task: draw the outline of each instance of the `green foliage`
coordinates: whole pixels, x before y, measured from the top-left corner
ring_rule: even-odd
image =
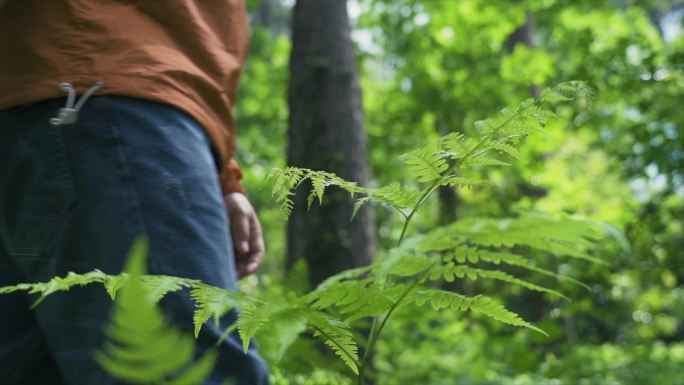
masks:
[[[427,196],[436,188],[442,186],[481,187],[487,182],[455,175],[458,170],[488,166],[504,166],[510,164],[498,158],[503,157],[514,159],[519,155],[518,147],[521,139],[532,133],[540,131],[554,114],[549,108],[556,104],[576,99],[585,102],[591,97],[591,91],[584,82],[566,82],[544,91],[539,98],[526,100],[513,109],[502,109],[497,117],[476,123],[482,134],[479,140],[456,133],[450,133],[440,138],[437,142],[412,151],[403,156],[403,161],[412,178],[419,183],[430,182],[431,186],[426,190],[418,191],[409,186],[404,186],[396,182],[379,188],[363,188],[352,182],[346,181],[331,173],[293,167],[272,170],[268,177],[272,181],[274,198],[281,206],[282,212],[287,216],[291,213],[293,202],[291,198],[297,188],[305,181],[310,180],[312,187],[307,200],[309,207],[315,199],[322,201],[326,188],[336,186],[348,192],[353,196],[359,193],[366,196],[357,199],[354,213],[364,204],[371,202],[381,203],[394,208],[405,216],[410,215],[404,210],[420,208]]]
[[[118,280],[118,278],[111,278],[98,270],[85,274],[80,274],[70,273],[64,277],[53,277],[49,282],[34,284],[21,284],[0,288],[0,294],[7,294],[20,291],[25,291],[29,294],[40,294],[39,298],[35,301],[32,307],[34,307],[41,303],[47,296],[62,291],[67,291],[71,288],[77,286],[82,286],[94,283],[100,283],[109,282],[113,280]]]
[[[574,300],[559,303],[557,297],[486,279],[424,282],[404,299],[408,302],[418,290],[454,290],[469,298],[486,293],[550,335],[518,331],[471,311],[472,317],[444,308],[399,306],[374,349],[375,383],[386,385],[425,384],[522,385],[604,385],[681,384],[684,307],[684,264],[680,255],[684,238],[682,187],[684,116],[681,112],[684,87],[681,65],[684,59],[681,11],[672,12],[675,1],[633,1],[555,0],[533,1],[483,0],[373,0],[350,3],[357,38],[365,115],[374,188],[357,194],[357,206],[378,203],[378,239],[385,264],[340,274],[325,283],[346,282],[345,290],[359,286],[372,293],[357,300],[377,316],[411,284],[412,274],[424,273],[435,260],[495,269],[561,292]],[[258,189],[266,173],[275,165],[284,169],[287,118],[288,6],[281,0],[248,0],[251,22],[249,59],[242,74],[236,113],[239,139],[236,157],[245,170],[244,184],[264,226],[269,255],[260,275],[243,280],[242,289],[269,302],[288,303],[304,294],[303,279],[283,278],[284,220],[268,189]],[[485,123],[474,123],[497,112],[501,105],[514,105],[542,87],[564,79],[584,79],[597,91],[590,110],[568,104],[554,111],[560,119],[547,121],[543,135],[513,137],[501,144],[489,143],[494,150],[444,181],[458,193],[457,214],[461,225],[426,238],[420,249],[403,252],[417,237],[405,238],[401,251],[385,249],[395,246],[402,222],[421,198],[421,188],[397,154],[414,151],[418,144],[434,143],[455,161],[475,146]],[[274,385],[348,385],[352,371],[336,361],[327,360],[312,341],[293,338],[307,328],[307,319],[294,308],[281,310],[267,326],[256,329],[263,356],[270,360]],[[615,225],[604,230],[626,234],[620,247],[611,242],[599,242],[599,250],[589,254],[589,245],[571,243],[577,232],[566,225],[588,228],[585,221],[520,222],[509,238],[510,221],[485,218],[518,217],[531,210],[549,213],[552,217],[585,216]],[[103,283],[113,297],[126,278],[96,272],[55,278],[46,283],[0,289],[0,293],[25,289],[46,297],[80,284]],[[215,288],[189,285],[197,303],[195,329],[245,300]],[[411,222],[417,233],[431,233],[443,209],[437,200],[427,200]],[[533,20],[533,45],[511,44],[514,31],[525,24],[528,12]],[[573,232],[559,243],[537,238],[552,230]],[[322,311],[340,312],[339,320],[369,326],[341,310],[324,304]],[[379,285],[361,278],[386,277],[391,266],[391,280]],[[612,267],[585,263],[597,253]],[[484,158],[510,164],[507,168],[483,166]],[[325,293],[323,284],[315,295],[334,300],[335,289]],[[550,247],[568,253],[563,259],[551,259]],[[393,266],[389,261],[398,255],[403,261]],[[446,237],[458,229],[462,237]]]
[[[412,293],[412,297],[407,297],[407,302],[415,302],[418,306],[428,302],[432,308],[436,310],[448,309],[463,312],[469,310],[486,316],[509,325],[528,328],[546,335],[544,331],[525,321],[517,314],[508,310],[491,298],[482,296],[468,297],[449,291],[431,289],[433,290],[422,290]]]
[[[472,123],[496,112],[500,106],[518,103],[543,87],[563,79],[585,79],[597,91],[590,109],[567,106],[555,110],[560,119],[548,121],[543,134],[527,137],[515,163],[505,169],[485,167],[460,172],[456,177],[485,182],[485,186],[457,187],[457,219],[514,216],[532,210],[558,215],[576,215],[610,223],[625,236],[631,248],[601,241],[597,254],[610,263],[610,269],[574,258],[556,261],[543,251],[511,249],[538,267],[558,274],[562,280],[555,288],[574,299],[559,306],[551,296],[479,280],[471,284],[456,281],[457,288],[471,296],[481,288],[552,335],[548,338],[523,331],[515,332],[480,318],[474,323],[455,317],[458,322],[445,322],[452,314],[441,312],[425,318],[427,308],[399,310],[377,346],[374,365],[383,373],[375,382],[385,385],[424,384],[513,384],[545,384],[577,385],[590,380],[580,371],[595,362],[605,367],[605,383],[649,384],[648,378],[634,381],[610,378],[612,356],[600,354],[575,361],[574,348],[600,352],[607,343],[627,360],[623,374],[652,375],[653,383],[676,384],[677,376],[661,377],[660,366],[640,364],[643,355],[633,355],[633,345],[646,350],[662,342],[674,346],[683,336],[684,317],[682,248],[684,208],[682,188],[684,116],[681,112],[684,42],[681,13],[674,1],[631,1],[555,0],[533,1],[475,0],[443,1],[421,0],[371,0],[349,5],[363,71],[361,79],[374,187],[396,184],[417,191],[398,154],[409,152],[419,144],[433,142],[449,131],[476,138]],[[282,50],[265,51],[262,44],[250,61],[271,70],[242,83],[242,90],[260,89],[261,94],[248,100],[255,110],[266,109],[265,119],[254,125],[251,118],[239,120],[241,149],[250,165],[275,159],[271,164],[284,164],[283,140],[285,115],[268,120],[270,111],[284,104],[284,85],[274,76],[282,72]],[[283,242],[270,241],[267,271],[243,285],[250,291],[287,291],[288,285],[280,282],[279,258]],[[395,245],[404,218],[382,202],[376,211],[379,247],[384,250]],[[426,202],[410,226],[421,233],[434,227],[445,210],[440,197]],[[283,234],[285,226],[265,190],[250,190],[250,198],[259,197],[261,215],[269,214],[266,234]],[[278,368],[304,382],[312,368],[298,365],[297,357],[313,352],[294,345]],[[525,24],[527,15],[532,18],[532,46],[515,40],[514,31]],[[503,263],[495,268],[549,284],[551,276],[529,273]],[[533,373],[543,370],[552,354],[560,374],[544,380]],[[332,378],[333,362],[315,361]],[[569,275],[588,283],[591,289],[569,284]],[[655,363],[657,359],[645,357],[643,362]]]
[[[442,154],[439,153],[439,148],[435,146],[431,145],[415,150],[405,155],[404,159],[404,163],[413,176],[414,174],[418,182],[429,182],[441,178],[443,172],[445,172],[449,167],[445,158]]]
[[[336,176],[335,174],[327,172],[294,167],[288,167],[283,169],[275,168],[268,174],[267,180],[273,180],[273,194],[275,199],[281,206],[281,210],[285,216],[289,216],[291,212],[294,203],[291,198],[294,194],[294,190],[300,185],[307,180],[311,182],[312,189],[307,198],[308,207],[312,204],[315,199],[322,201],[326,188],[330,186],[336,186],[344,189],[352,194],[352,196],[356,193],[364,193],[368,191],[367,189],[360,187],[354,182],[350,182]]]
[[[101,351],[95,352],[95,360],[113,377],[135,384],[155,384],[184,385],[201,384],[209,375],[213,369],[218,354],[214,350],[206,352],[197,362],[192,363],[195,355],[195,346],[193,338],[170,326],[159,309],[155,306],[155,302],[166,292],[178,290],[184,285],[183,280],[148,278],[144,280],[139,279],[145,270],[147,246],[144,240],[138,240],[134,245],[125,268],[127,275],[118,276],[119,287],[111,323],[104,329],[108,339]],[[166,283],[160,285],[161,280]]]
[[[358,348],[357,343],[353,340],[353,335],[348,324],[330,317],[321,312],[311,312],[307,317],[311,327],[314,331],[314,337],[322,338],[324,343],[333,349],[336,355],[340,357],[345,363],[355,374],[359,373],[359,365]]]
[[[97,271],[82,275],[70,274],[64,278],[55,278],[48,283],[24,284],[2,289],[7,292],[18,290],[41,293],[43,297],[76,285],[100,282],[117,302],[117,311],[108,332],[112,341],[97,358],[107,369],[131,380],[151,382],[176,371],[194,355],[194,349],[184,336],[166,326],[161,316],[152,304],[172,292],[189,288],[196,307],[194,318],[196,336],[204,323],[217,319],[234,307],[240,310],[238,319],[225,333],[237,328],[246,352],[252,338],[262,335],[278,350],[273,356],[280,357],[295,341],[293,336],[307,329],[330,348],[358,378],[360,384],[364,383],[369,359],[388,320],[397,309],[412,305],[420,306],[428,303],[436,310],[473,313],[513,326],[526,328],[545,334],[543,330],[502,305],[497,298],[484,295],[465,295],[445,288],[456,281],[475,283],[482,281],[496,281],[549,295],[553,298],[565,297],[557,291],[499,267],[507,265],[559,279],[565,276],[539,266],[519,253],[558,255],[593,262],[598,261],[588,253],[602,235],[593,225],[573,218],[524,215],[508,219],[471,218],[403,240],[411,220],[430,195],[440,186],[481,186],[479,182],[456,175],[464,169],[505,165],[504,159],[516,159],[521,139],[541,129],[552,114],[549,106],[578,98],[582,102],[589,94],[588,88],[580,81],[561,84],[542,93],[538,99],[526,100],[514,109],[503,109],[497,117],[478,123],[482,133],[478,140],[457,134],[448,134],[433,143],[408,153],[402,159],[416,182],[407,186],[396,183],[377,188],[366,188],[342,179],[331,173],[291,167],[274,170],[270,175],[274,187],[273,194],[286,215],[292,210],[294,190],[304,181],[312,182],[307,204],[324,200],[325,191],[331,187],[340,188],[358,197],[356,208],[371,202],[389,206],[403,214],[404,224],[398,245],[367,267],[346,271],[330,278],[309,293],[257,298],[210,286],[198,281],[166,276],[143,276],[137,258],[128,273],[112,276]],[[368,341],[364,343],[355,332],[354,323],[373,318]],[[164,356],[176,342],[181,352],[172,359]],[[208,353],[197,365],[204,369],[212,359]],[[140,325],[142,331],[131,331],[131,323]],[[142,373],[144,365],[158,369]],[[364,345],[364,356],[359,356],[359,345]],[[143,347],[155,355],[147,355]],[[133,253],[139,257],[140,249]]]
[[[684,266],[680,251],[684,240],[682,187],[684,115],[679,112],[683,93],[681,65],[684,51],[681,8],[671,1],[531,1],[465,0],[461,1],[375,0],[366,2],[359,17],[362,30],[372,37],[373,44],[362,44],[365,68],[364,94],[374,175],[381,181],[400,180],[402,168],[386,154],[410,149],[415,143],[451,130],[469,134],[470,123],[491,114],[497,106],[525,99],[545,85],[563,79],[585,79],[596,90],[592,106],[579,112],[573,107],[554,110],[560,119],[547,122],[544,135],[529,136],[516,161],[504,171],[486,168],[458,176],[488,181],[494,188],[457,189],[457,218],[467,221],[472,217],[504,217],[531,210],[560,215],[579,215],[610,223],[626,236],[621,245],[603,241],[598,252],[610,265],[610,270],[572,257],[556,266],[544,251],[531,255],[514,246],[514,253],[533,261],[536,267],[576,277],[589,284],[590,290],[563,279],[559,289],[574,300],[560,307],[549,296],[491,285],[502,302],[551,334],[551,339],[534,338],[522,332],[511,335],[493,325],[482,328],[470,322],[448,322],[446,313],[424,317],[408,311],[393,320],[390,328],[403,323],[406,327],[388,333],[379,344],[376,363],[383,373],[375,382],[390,385],[411,383],[432,384],[633,384],[680,383],[678,378],[659,368],[677,365],[635,353],[635,345],[647,351],[658,344],[676,347],[683,336],[684,303],[681,299]],[[602,352],[605,344],[627,362],[618,379],[609,367],[618,357],[599,354],[576,359],[575,350]],[[441,201],[427,202],[428,215],[415,219],[414,228],[430,229],[444,208]],[[531,18],[530,46],[513,33]],[[550,355],[559,371],[553,376],[539,375],[550,363]],[[394,243],[394,232],[380,232],[383,245]],[[543,227],[528,230],[529,235],[544,234]],[[601,368],[594,375],[582,370],[593,366]],[[458,285],[468,293],[471,285]]]

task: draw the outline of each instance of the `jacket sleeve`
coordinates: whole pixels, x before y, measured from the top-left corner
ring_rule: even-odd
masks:
[[[232,49],[238,57],[240,65],[231,78],[226,90],[231,104],[236,103],[238,84],[247,54],[249,45],[249,32],[246,5],[244,0],[238,0],[233,3],[234,8],[231,14],[231,21],[233,36],[229,42],[233,44]],[[231,138],[228,146],[230,150],[231,158],[221,171],[220,176],[221,186],[224,194],[231,192],[245,192],[240,183],[243,174],[237,162],[232,157],[234,155],[236,146],[236,130],[234,118],[232,116],[230,121],[231,133]]]
[[[227,165],[226,164],[220,174],[220,182],[223,193],[226,194],[232,192],[238,192],[243,193],[245,192],[240,182],[242,178],[243,174],[239,166],[235,160],[231,159]]]

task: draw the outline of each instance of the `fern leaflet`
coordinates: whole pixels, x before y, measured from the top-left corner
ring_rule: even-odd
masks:
[[[101,351],[96,352],[95,359],[107,372],[119,379],[138,384],[163,383],[176,384],[200,384],[207,378],[213,368],[217,355],[217,351],[208,351],[197,363],[192,364],[195,353],[195,347],[193,338],[170,326],[159,309],[154,305],[155,301],[147,285],[137,278],[144,273],[145,259],[147,247],[145,240],[137,240],[129,257],[125,269],[132,279],[126,279],[115,302],[114,315],[109,325],[104,329],[109,340]]]
[[[416,291],[406,298],[408,303],[412,302],[421,305],[428,303],[435,310],[449,309],[457,311],[472,311],[507,324],[519,327],[524,327],[538,332],[547,335],[544,331],[524,320],[517,314],[507,309],[489,297],[483,296],[468,297],[453,292],[434,289]]]

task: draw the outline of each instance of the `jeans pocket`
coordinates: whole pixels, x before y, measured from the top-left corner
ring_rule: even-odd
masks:
[[[42,255],[59,228],[61,223],[75,202],[75,189],[67,158],[67,153],[61,126],[50,126],[43,117],[28,119],[25,116],[15,120],[5,129],[10,130],[7,146],[7,152],[2,157],[0,164],[5,169],[0,173],[4,188],[0,193],[0,225],[2,240],[8,254],[15,257],[37,257]]]

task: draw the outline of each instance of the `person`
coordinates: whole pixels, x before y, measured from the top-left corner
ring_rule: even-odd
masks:
[[[120,273],[131,242],[141,234],[149,239],[148,273],[196,278],[212,285],[234,289],[239,278],[255,272],[265,255],[260,224],[240,184],[241,172],[234,159],[235,135],[232,113],[240,70],[247,51],[247,19],[244,0],[93,0],[0,0],[0,267],[0,286],[48,280],[71,271],[83,273],[97,268],[112,274]],[[93,351],[101,347],[103,339],[102,325],[108,320],[111,303],[102,288],[92,285],[50,296],[31,312],[29,298],[21,294],[0,295],[0,384],[99,384],[117,384],[93,361]],[[207,384],[218,384],[227,379],[238,385],[268,384],[267,367],[252,347],[245,355],[236,332],[222,342],[217,365]],[[171,294],[160,303],[170,320],[191,331],[193,305],[187,293]],[[200,352],[215,345],[225,325],[205,325],[197,341]],[[225,323],[234,320],[235,313],[228,314]]]

